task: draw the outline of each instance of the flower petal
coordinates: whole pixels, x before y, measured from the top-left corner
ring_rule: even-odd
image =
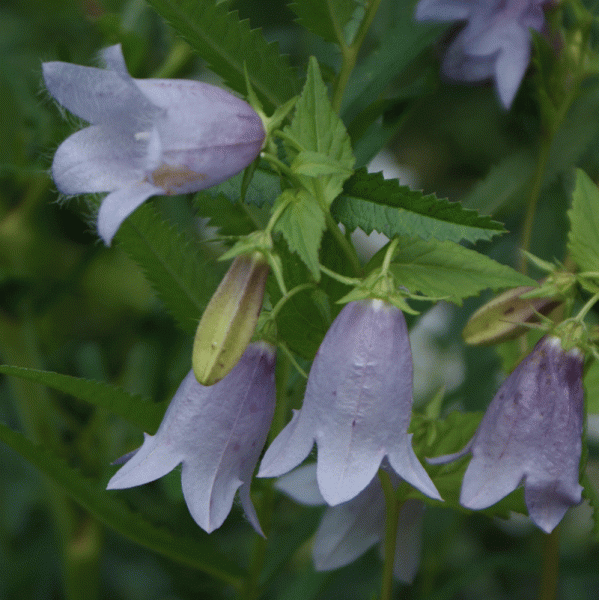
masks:
[[[316,476],[316,463],[303,465],[281,477],[275,482],[274,487],[292,498],[296,502],[310,506],[318,506],[326,503],[320,492]]]
[[[174,469],[183,459],[183,455],[175,448],[161,444],[156,435],[144,434],[144,443],[133,455],[115,474],[109,481],[106,489],[125,489],[148,483],[162,477]]]
[[[161,190],[148,182],[144,181],[122,188],[110,193],[102,202],[98,215],[97,227],[99,235],[104,241],[107,246],[110,246],[112,239],[120,226],[127,217],[146,200],[150,197],[161,193]]]
[[[443,21],[466,20],[469,16],[472,10],[472,0],[421,0],[416,7],[415,16],[416,20],[424,21],[429,20]]]
[[[329,507],[325,512],[314,539],[313,554],[314,566],[317,571],[325,571],[335,569],[350,564],[380,540],[384,534],[385,517],[386,513],[384,495],[378,478],[372,480],[366,488],[352,500],[334,507]]]
[[[411,584],[419,568],[421,549],[421,542],[425,504],[418,500],[406,500],[403,504],[400,510],[397,531],[396,549],[393,569],[395,577],[401,581]],[[380,549],[383,550],[382,544]]]
[[[66,139],[57,149],[52,166],[52,176],[59,190],[66,195],[112,191],[142,180],[144,176],[145,143],[136,141],[132,136],[101,126],[91,126],[75,133]]]
[[[138,88],[129,76],[125,77],[121,71],[88,67],[56,61],[43,63],[42,68],[44,80],[48,91],[60,104],[79,117],[93,124],[110,124],[114,129],[142,130],[145,123],[149,123],[161,110],[151,103]],[[112,54],[116,53],[116,47],[120,54],[120,46],[111,48]]]

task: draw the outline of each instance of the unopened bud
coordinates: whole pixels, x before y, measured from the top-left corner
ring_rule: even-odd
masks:
[[[269,266],[262,254],[257,252],[237,256],[208,304],[200,321],[195,337],[192,355],[192,365],[195,376],[202,385],[209,386],[219,381],[228,374],[241,357],[252,337],[262,305],[266,281],[269,271]]]
[[[537,319],[537,312],[546,315],[554,309],[560,302],[555,297],[533,298],[524,298],[520,297],[536,288],[525,286],[521,286],[502,293],[480,308],[471,316],[462,333],[465,342],[472,345],[489,345],[513,339],[525,333],[529,329],[522,323],[534,323]]]

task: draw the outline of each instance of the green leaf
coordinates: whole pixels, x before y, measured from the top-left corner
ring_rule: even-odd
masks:
[[[237,12],[228,12],[228,2],[216,2],[212,0],[147,0],[155,9],[207,62],[212,70],[223,78],[228,85],[240,94],[245,95],[247,91],[244,74],[244,63],[246,64],[250,82],[255,92],[269,108],[273,108],[285,102],[298,92],[298,80],[286,57],[279,54],[277,43],[268,43],[259,29],[251,30],[247,20],[240,20]]]
[[[599,539],[599,496],[588,475],[585,473],[580,480],[583,487],[582,497],[588,501],[592,511],[593,527],[592,532],[596,539]]]
[[[573,259],[582,271],[590,271],[595,272],[599,270],[599,191],[596,185],[583,170],[577,169],[576,174],[576,182],[572,197],[572,208],[568,211],[571,227],[568,238],[568,246]]]
[[[336,200],[331,208],[332,216],[351,230],[359,227],[368,234],[375,230],[386,235],[390,238],[400,235],[418,236],[425,240],[435,238],[441,241],[448,240],[456,242],[463,240],[474,242],[478,240],[489,240],[494,236],[505,232],[503,225],[486,216],[480,216],[477,211],[465,209],[459,203],[437,198],[433,195],[426,195],[399,184],[398,180],[384,180],[382,173],[369,174],[365,169],[360,169],[345,183],[342,195]]]
[[[288,6],[298,15],[298,23],[322,38],[329,42],[338,43],[345,39],[343,30],[350,20],[357,6],[356,0],[298,0]]]
[[[131,510],[112,493],[107,492],[98,482],[84,477],[46,449],[36,446],[21,434],[0,423],[0,440],[17,452],[44,474],[61,486],[79,504],[102,522],[130,539],[179,563],[198,570],[239,589],[243,574],[240,568],[230,562],[226,556],[221,556],[207,538],[206,544],[191,538],[179,537],[165,529],[155,526]]]
[[[150,204],[143,204],[120,226],[116,239],[133,260],[140,266],[167,309],[178,322],[184,331],[193,334],[204,309],[220,280],[220,274],[213,266],[209,266],[207,257],[202,257],[199,252],[204,249],[198,240],[193,244],[183,235],[162,219]]]
[[[79,378],[53,372],[6,365],[0,365],[0,373],[13,376],[44,385],[62,393],[68,394],[97,406],[101,407],[122,418],[144,431],[152,434],[157,430],[166,409],[166,403],[153,403],[135,395],[130,394],[123,389],[107,383]]]
[[[430,297],[441,297],[460,305],[463,298],[476,295],[486,288],[497,289],[526,285],[537,287],[536,281],[479,253],[449,241],[424,240],[402,237],[399,242],[396,254],[390,266],[390,270],[394,276],[398,285],[405,286],[411,293],[418,292]]]
[[[584,386],[587,412],[593,414],[599,413],[599,361],[593,360],[589,366],[584,376],[583,382]]]
[[[345,122],[350,123],[360,112],[368,107],[374,99],[378,98],[412,61],[434,41],[439,37],[446,27],[436,24],[416,22],[413,18],[413,9],[410,3],[396,26],[388,30],[382,37],[378,48],[367,56],[354,70],[347,86],[342,107],[342,114]]]
[[[320,277],[318,254],[322,235],[325,229],[325,217],[322,209],[314,197],[304,190],[291,191],[286,189],[279,199],[278,203],[287,203],[286,207],[277,221],[273,230],[282,234],[292,252],[296,252],[309,269],[313,277],[318,281]],[[276,202],[273,210],[277,210],[278,205]]]
[[[332,109],[328,96],[327,89],[323,81],[316,59],[311,56],[308,70],[306,83],[297,104],[292,122],[284,131],[292,141],[286,143],[288,157],[291,163],[302,150],[324,155],[337,164],[344,172],[312,176],[300,175],[298,177],[306,189],[316,198],[330,206],[332,202],[339,193],[353,166],[355,161],[351,148],[350,140],[342,121]]]

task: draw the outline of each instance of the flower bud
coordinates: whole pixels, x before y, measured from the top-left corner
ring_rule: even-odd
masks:
[[[213,385],[227,375],[241,357],[252,337],[262,305],[266,281],[269,271],[269,266],[262,253],[256,252],[237,256],[212,297],[201,318],[195,337],[192,355],[193,370],[198,381],[205,386]]]
[[[521,324],[536,322],[536,313],[547,314],[553,310],[560,302],[555,298],[530,298],[524,299],[520,297],[533,289],[533,287],[522,286],[504,292],[481,307],[471,316],[462,333],[465,342],[471,345],[490,345],[513,339],[525,333],[529,330]]]

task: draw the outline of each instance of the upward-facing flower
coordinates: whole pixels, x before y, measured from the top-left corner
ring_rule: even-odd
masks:
[[[192,371],[186,376],[170,404],[155,436],[145,434],[144,443],[110,480],[106,489],[120,489],[133,487],[153,481],[167,474],[180,464],[183,494],[191,515],[201,528],[209,533],[221,526],[231,509],[235,493],[239,489],[241,503],[247,517],[257,532],[262,533],[250,496],[250,486],[252,475],[266,439],[273,416],[275,403],[275,386],[274,379],[275,357],[274,349],[265,343],[250,344],[239,362],[227,376],[213,386],[205,387],[198,383]]]
[[[576,348],[566,352],[562,348],[560,339],[554,336],[545,336],[504,382],[493,399],[475,435],[465,448],[456,454],[429,459],[432,464],[446,463],[472,452],[472,459],[464,476],[460,499],[462,505],[471,509],[484,509],[496,503],[524,482],[525,501],[531,518],[535,524],[547,533],[551,532],[560,521],[568,508],[581,502],[582,488],[579,484],[579,469],[583,423],[583,401],[582,372],[584,361],[583,354]]]
[[[260,151],[265,135],[261,119],[248,104],[220,88],[195,81],[159,79],[139,80],[131,78],[126,68],[120,44],[104,49],[102,55],[109,69],[92,68],[61,62],[43,63],[43,74],[48,91],[63,107],[93,125],[72,135],[58,147],[52,166],[52,176],[60,192],[69,195],[110,191],[102,203],[98,217],[98,232],[108,245],[120,225],[140,204],[152,195],[189,193],[204,189],[226,180],[250,164]]]
[[[540,31],[545,23],[542,5],[548,0],[420,0],[417,6],[415,15],[417,20],[451,21],[466,21],[465,25],[452,42],[443,58],[442,71],[447,78],[459,81],[472,82],[494,77],[500,100],[506,108],[510,107],[530,61],[531,36],[529,29]]]
[[[407,429],[411,418],[412,396],[412,357],[405,318],[400,310],[380,300],[349,302],[342,310],[327,333],[316,355],[310,371],[303,406],[269,447],[262,461],[258,476],[265,477],[282,475],[302,462],[310,452],[314,443],[318,445],[317,478],[322,496],[328,504],[335,505],[352,499],[368,485],[376,474],[383,459],[387,457],[391,467],[401,478],[431,497],[440,499],[438,492],[413,451]]]

